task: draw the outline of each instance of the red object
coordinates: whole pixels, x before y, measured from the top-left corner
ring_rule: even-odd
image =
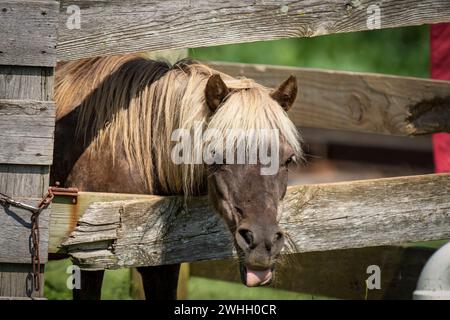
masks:
[[[450,80],[450,23],[445,23],[441,24],[436,24],[431,26],[430,39],[431,76],[433,79],[446,80]],[[435,168],[435,172],[439,173],[446,172],[450,172],[450,134],[446,133],[439,133],[432,136],[434,158]]]

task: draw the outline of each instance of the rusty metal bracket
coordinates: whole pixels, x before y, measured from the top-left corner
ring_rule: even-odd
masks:
[[[49,188],[53,194],[54,196],[58,196],[71,197],[72,199],[72,204],[76,204],[78,199],[78,189],[76,188],[65,188],[57,186],[54,186]]]

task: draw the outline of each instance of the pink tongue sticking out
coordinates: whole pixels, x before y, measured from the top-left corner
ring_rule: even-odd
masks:
[[[249,287],[253,287],[266,284],[271,278],[272,277],[272,273],[271,269],[261,270],[254,270],[247,268],[246,277],[246,285]]]

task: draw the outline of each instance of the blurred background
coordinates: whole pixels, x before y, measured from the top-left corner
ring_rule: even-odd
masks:
[[[421,26],[324,36],[313,38],[304,38],[190,49],[189,56],[202,61],[222,61],[316,68],[363,72],[368,72],[429,78],[429,27]],[[304,135],[308,164],[300,169],[300,175],[295,178],[295,183],[308,183],[327,182],[417,174],[433,172],[433,162],[430,137],[422,137],[414,144],[405,142],[407,138],[390,137],[392,143],[386,144],[386,137],[377,135],[308,128],[300,128]],[[247,288],[238,283],[207,279],[199,276],[211,272],[212,268],[226,268],[221,271],[229,274],[230,279],[236,278],[238,271],[237,267],[231,263],[220,265],[198,263],[190,266],[193,273],[183,285],[183,297],[190,299],[319,299],[328,297],[271,288]],[[140,296],[139,289],[131,285],[133,276],[128,268],[123,270],[106,271],[102,293],[102,299],[129,299]],[[49,261],[46,267],[45,277],[46,281],[45,294],[48,299],[71,299],[71,291],[66,288],[66,269],[70,264],[69,260]],[[413,244],[412,247],[437,247],[444,242]],[[360,299],[367,298],[367,293],[361,294]],[[395,146],[402,145],[402,149]]]

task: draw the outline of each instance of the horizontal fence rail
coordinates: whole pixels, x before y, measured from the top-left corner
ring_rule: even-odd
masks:
[[[314,0],[292,1],[268,0],[249,1],[227,0],[175,0],[171,1],[161,0],[62,0],[60,9],[58,47],[58,60],[67,60],[98,56],[157,50],[208,46],[296,37],[310,37],[336,33],[360,31],[379,28],[387,28],[426,24],[450,21],[450,2],[446,0],[386,0],[382,1],[364,0]]]
[[[0,65],[11,65],[32,66],[53,67],[56,63],[56,53],[59,3],[55,1],[38,0],[32,1],[0,0],[0,28],[1,32],[0,41]]]
[[[408,136],[426,134],[445,131],[450,131],[450,82],[444,81],[369,73],[346,72],[342,71],[249,64],[214,62],[209,63],[209,65],[218,70],[233,76],[243,76],[251,78],[264,85],[275,88],[284,80],[291,75],[297,76],[299,87],[299,94],[293,108],[288,112],[289,116],[296,125],[301,126],[331,129],[340,129],[374,133]]]
[[[228,258],[234,255],[231,238],[221,219],[211,208],[206,197],[195,198],[187,202],[187,208],[183,198],[151,196],[102,194],[80,192],[77,205],[55,202],[52,206],[50,233],[50,251],[68,252],[82,268],[89,269],[114,268],[144,265],[155,265]],[[305,252],[387,245],[450,238],[450,174],[442,174],[368,180],[330,184],[308,185],[290,187],[284,201],[280,225],[286,232],[288,241],[285,253]]]

